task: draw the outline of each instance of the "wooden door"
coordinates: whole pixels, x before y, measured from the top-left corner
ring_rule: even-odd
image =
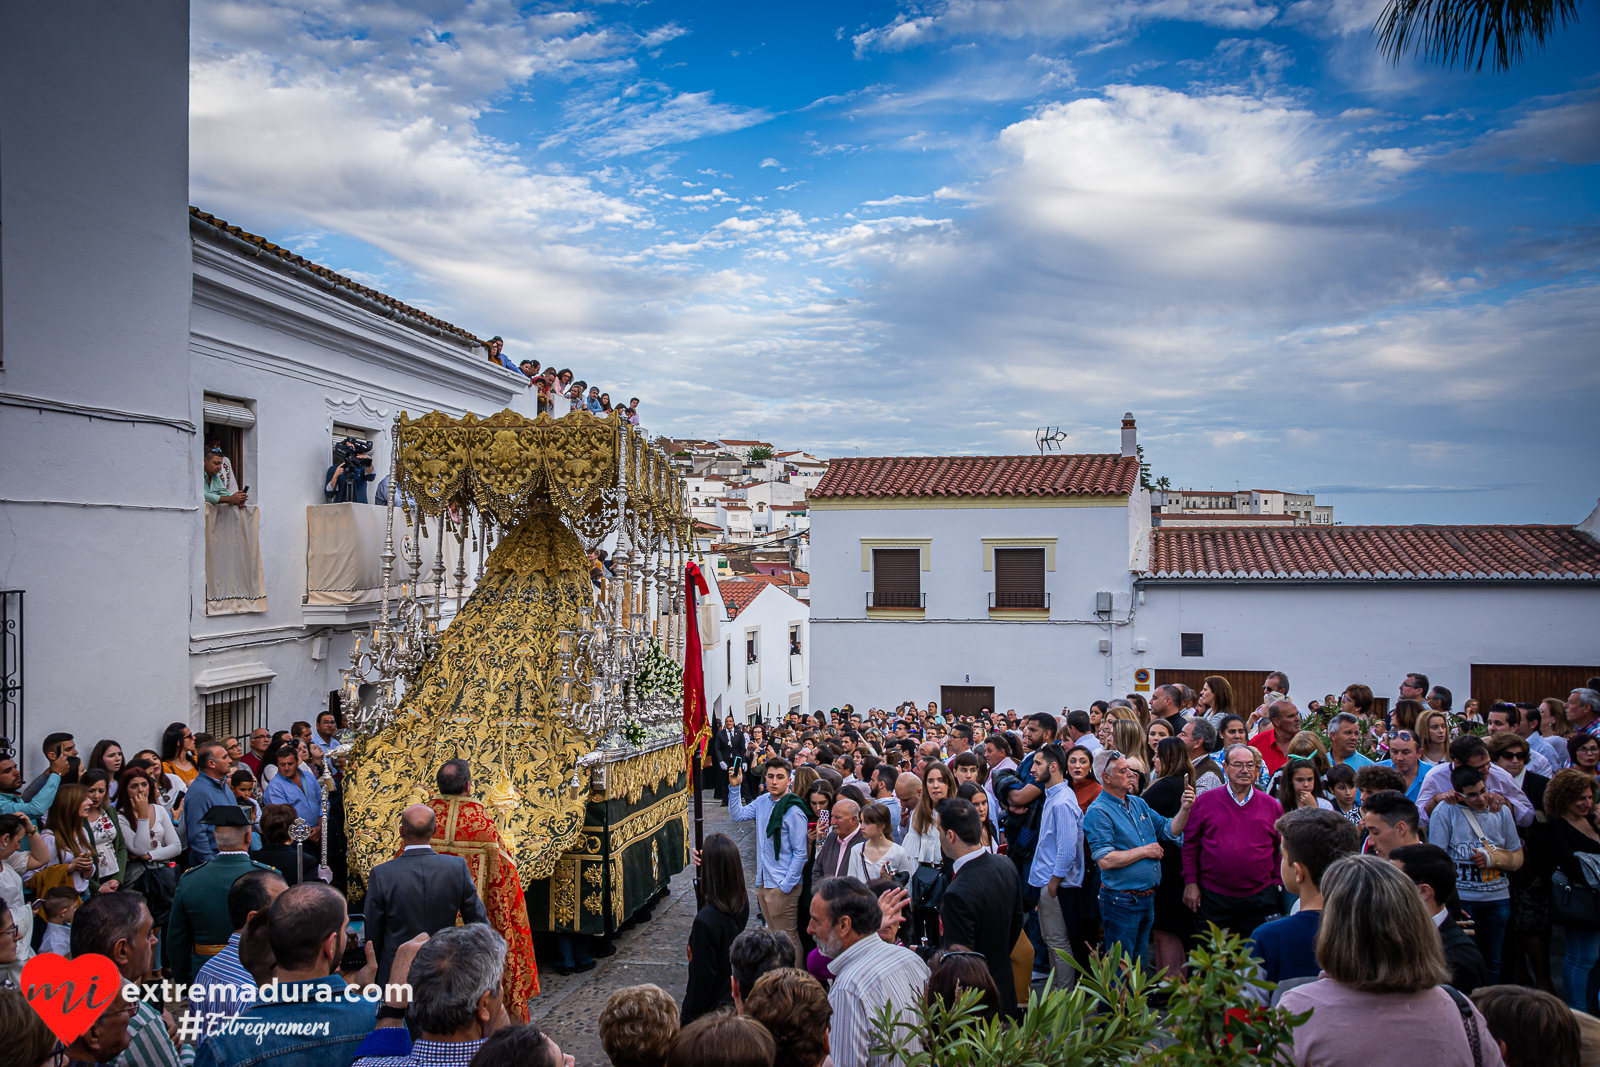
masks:
[[[940,703],[941,709],[951,709],[957,717],[977,718],[985,707],[993,711],[994,705],[994,688],[981,686],[941,686],[941,694]]]
[[[1266,670],[1228,670],[1158,669],[1154,671],[1153,686],[1168,684],[1186,685],[1198,694],[1208,676],[1219,676],[1227,680],[1232,689],[1234,706],[1232,712],[1246,718],[1261,702],[1265,680],[1271,672]],[[1296,694],[1296,701],[1303,709],[1303,702],[1298,698],[1309,694]]]
[[[1471,697],[1478,700],[1480,709],[1486,711],[1491,703],[1502,700],[1517,703],[1537,703],[1548,697],[1556,697],[1564,701],[1573,689],[1587,686],[1589,679],[1600,675],[1600,666],[1473,664],[1471,668]],[[1457,695],[1454,707],[1459,710],[1466,702]]]

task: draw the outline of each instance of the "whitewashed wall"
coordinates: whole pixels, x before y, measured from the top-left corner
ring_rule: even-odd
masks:
[[[245,432],[245,479],[261,512],[260,531],[269,610],[261,614],[207,617],[204,613],[204,545],[199,543],[190,565],[193,612],[189,670],[192,678],[216,671],[272,671],[270,703],[273,728],[314,716],[340,682],[356,629],[366,630],[368,619],[330,620],[326,611],[308,615],[302,603],[306,587],[306,505],[321,504],[334,424],[370,430],[379,480],[387,473],[391,451],[390,421],[397,412],[489,415],[508,407],[532,416],[532,400],[523,375],[489,364],[480,350],[396,323],[242,254],[198,227],[194,248],[194,304],[191,341],[193,405],[207,392],[244,400],[256,412],[256,425]],[[191,691],[190,720],[200,722],[202,698]],[[368,484],[368,500],[374,499],[378,480]]]
[[[731,622],[717,584],[706,571],[719,621],[719,639],[715,646],[704,651],[703,669],[706,682],[708,714],[716,710],[719,721],[731,712],[741,724],[754,718],[746,709],[749,701],[758,701],[768,722],[789,712],[793,693],[801,693],[799,706],[803,714],[813,711],[811,687],[812,650],[809,606],[770,584]],[[745,633],[750,628],[760,629],[760,689],[755,693],[746,693]],[[791,623],[801,624],[802,656],[800,683],[791,683],[789,674],[788,635]],[[730,639],[732,660],[731,686],[729,680]]]
[[[1134,667],[1130,633],[1129,510],[1127,506],[1010,508],[838,510],[812,502],[810,564],[814,667],[813,705],[827,709],[848,702],[858,707],[892,706],[905,699],[938,700],[940,685],[993,685],[997,707],[1027,711],[1052,710],[1128,691]],[[1056,569],[1044,575],[1051,608],[1048,622],[991,621],[987,613],[995,573],[983,569],[983,538],[1057,537]],[[923,621],[866,620],[865,597],[872,588],[872,573],[862,570],[862,538],[931,538],[930,569],[921,573],[927,612]],[[1109,621],[1095,616],[1095,593],[1112,591],[1114,610]],[[1101,654],[1099,641],[1112,641],[1112,655]]]
[[[1471,664],[1588,664],[1600,657],[1600,587],[1533,583],[1443,582],[1434,584],[1370,583],[1364,585],[1264,584],[1166,585],[1152,581],[1143,587],[1145,603],[1139,607],[1133,632],[1149,644],[1143,665],[1159,670],[1284,670],[1290,675],[1292,696],[1301,701],[1334,693],[1355,682],[1369,685],[1377,695],[1396,699],[1400,680],[1415,670],[1452,691],[1458,708],[1468,698]],[[1180,657],[1179,633],[1203,633],[1205,657]]]
[[[123,5],[62,0],[48,4],[0,4],[0,329],[0,587],[26,590],[26,774],[37,774],[44,764],[37,745],[50,730],[65,729],[90,742],[114,723],[181,719],[189,705],[186,653],[190,555],[200,543],[198,404],[191,404],[187,353],[190,277],[187,219],[188,5],[180,0]]]

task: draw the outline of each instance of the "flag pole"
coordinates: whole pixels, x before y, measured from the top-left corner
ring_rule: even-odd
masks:
[[[704,828],[701,776],[705,747],[711,732],[706,717],[703,671],[703,644],[699,633],[696,593],[709,594],[709,588],[699,567],[691,561],[684,566],[685,640],[683,670],[685,748],[689,764],[688,779],[693,798],[694,818],[694,848],[697,854],[703,850]],[[694,875],[697,911],[705,902],[700,870],[697,865]]]

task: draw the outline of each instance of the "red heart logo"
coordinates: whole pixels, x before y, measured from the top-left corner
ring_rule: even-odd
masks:
[[[33,956],[25,965],[22,972],[22,986],[27,1001],[63,1043],[70,1044],[90,1028],[116,999],[124,981],[114,962],[103,955],[89,954],[70,959],[53,952]]]

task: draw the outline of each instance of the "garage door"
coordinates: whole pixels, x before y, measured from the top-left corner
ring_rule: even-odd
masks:
[[[1479,701],[1481,708],[1487,708],[1491,702],[1502,700],[1518,703],[1537,703],[1550,696],[1564,700],[1574,688],[1584,687],[1589,679],[1600,675],[1600,665],[1534,665],[1472,664],[1471,669],[1471,696]],[[1454,705],[1459,709],[1465,702],[1458,696]]]

